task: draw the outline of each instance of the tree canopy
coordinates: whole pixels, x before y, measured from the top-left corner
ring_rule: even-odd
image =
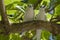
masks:
[[[60,40],[60,0],[0,0],[0,33],[1,37],[0,35],[0,40],[33,40],[33,39],[36,34],[36,29],[40,29],[38,28],[43,29],[41,36],[41,40],[50,40],[50,37],[52,33],[53,37],[54,35],[56,40]],[[33,4],[31,5],[33,5],[34,15],[35,13],[34,20],[29,21],[25,22],[23,21],[24,19],[24,15],[28,6],[31,7],[29,5]],[[35,20],[35,18],[39,12],[39,8],[42,8],[40,7],[44,8],[45,7],[46,16],[47,20],[46,21],[40,20]],[[22,33],[26,31],[27,31],[26,33]],[[35,38],[35,40],[36,40],[36,39]]]

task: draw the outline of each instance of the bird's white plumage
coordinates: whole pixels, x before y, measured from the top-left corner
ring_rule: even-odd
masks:
[[[34,20],[34,13],[33,6],[31,5],[29,5],[25,11],[24,18],[24,22],[30,21]],[[26,35],[24,34],[28,31],[26,31],[22,33],[21,36]]]
[[[41,20],[46,21],[46,15],[45,8],[41,8],[40,7],[39,12],[36,17],[36,20]]]
[[[31,6],[28,6],[25,12],[24,17],[24,21],[30,21],[34,20],[34,12],[32,4]]]

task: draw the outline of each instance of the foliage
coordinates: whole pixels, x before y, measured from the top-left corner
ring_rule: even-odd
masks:
[[[23,22],[23,17],[24,17],[25,10],[26,8],[29,4],[36,4],[38,2],[38,0],[4,0],[5,5],[7,13],[9,20],[10,23],[19,23],[19,22]],[[8,37],[5,37],[6,36],[0,35],[0,40],[24,40],[24,38],[32,39],[35,35],[36,34],[34,30],[32,31],[30,30],[30,32],[26,32],[26,34],[25,35],[21,37],[21,34],[18,33],[11,33]],[[42,2],[37,4],[37,9],[34,9],[35,13],[36,16],[38,13],[40,11],[38,9],[42,5],[45,5],[48,8],[51,7],[51,6],[49,6],[50,5],[50,3],[52,3],[52,2],[50,2],[50,0],[42,0]],[[49,40],[50,32],[47,31],[45,30],[42,31],[42,35],[41,35],[42,37],[41,38],[42,40]],[[56,4],[57,4],[57,6],[55,8],[54,16],[60,16],[60,5],[58,5],[59,4],[60,0],[56,0],[57,2]],[[49,14],[49,12],[47,12],[47,19],[49,22],[50,20],[53,15]],[[60,36],[58,35],[56,40],[60,40]],[[52,5],[52,6],[54,6]],[[54,4],[55,5],[55,4]]]

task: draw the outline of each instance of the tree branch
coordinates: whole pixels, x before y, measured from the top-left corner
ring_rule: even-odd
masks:
[[[2,20],[2,24],[4,24],[4,26],[3,26],[7,33],[9,30],[9,26],[10,27],[9,23],[6,12],[4,2],[4,0],[0,0],[0,9]],[[7,28],[8,30],[6,30]]]
[[[59,33],[60,29],[59,25],[60,27],[60,25],[52,24],[49,22],[42,21],[40,20],[41,21],[38,20],[36,21],[32,21],[21,23],[15,23],[11,24],[11,28],[10,33],[17,33],[15,32],[19,33],[30,30],[35,30],[41,28],[39,29],[44,29],[49,31],[50,32],[55,34],[59,34],[60,32]],[[3,27],[1,27],[5,24],[1,24],[1,23],[0,21],[0,29],[3,30]],[[53,31],[54,29],[54,33]],[[7,30],[8,30],[8,29],[7,28]],[[4,35],[4,32],[3,33]]]

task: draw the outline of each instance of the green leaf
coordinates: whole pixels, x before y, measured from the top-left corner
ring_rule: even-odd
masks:
[[[20,0],[4,0],[5,5],[11,4],[12,3],[16,1],[22,1]]]
[[[55,10],[56,10],[55,13],[55,15],[60,15],[60,5],[58,5]]]

